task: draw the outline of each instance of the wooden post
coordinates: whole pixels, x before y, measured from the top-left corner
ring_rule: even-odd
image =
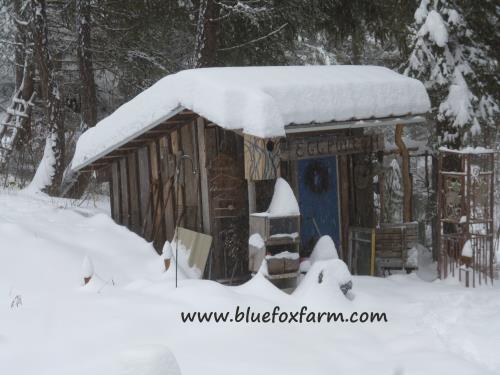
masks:
[[[140,206],[139,189],[139,184],[137,176],[137,152],[133,151],[127,156],[128,184],[130,207],[130,225],[133,231],[140,234],[141,226]]]
[[[199,170],[201,193],[202,220],[203,230],[205,234],[210,234],[211,232],[209,197],[208,178],[207,171],[207,157],[206,153],[205,130],[205,121],[202,117],[198,117],[196,123],[197,136],[198,148],[199,166]]]
[[[342,247],[341,258],[344,260],[348,259],[348,250],[349,232],[350,218],[349,195],[349,171],[348,156],[342,155],[338,157],[340,191],[341,229],[341,243]]]
[[[411,207],[411,180],[409,170],[409,153],[407,148],[402,138],[403,130],[403,125],[401,124],[396,125],[395,138],[395,143],[397,146],[402,159],[402,168],[403,188],[404,192],[403,201],[403,222],[412,222]]]
[[[256,199],[255,182],[253,181],[248,180],[247,182],[248,190],[248,196],[249,214],[256,212]]]
[[[375,275],[375,266],[376,246],[376,237],[375,228],[372,228],[371,233],[371,258],[370,271],[370,275],[373,276]]]

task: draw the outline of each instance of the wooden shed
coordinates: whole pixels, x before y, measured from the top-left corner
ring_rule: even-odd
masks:
[[[80,137],[71,168],[81,173],[97,170],[109,179],[112,219],[150,241],[159,252],[165,241],[172,239],[176,226],[213,236],[211,253],[205,272],[206,277],[221,281],[248,275],[248,243],[249,213],[267,210],[276,177],[283,177],[290,185],[299,201],[301,213],[300,256],[307,256],[319,234],[327,234],[333,237],[342,258],[348,257],[349,227],[374,227],[376,223],[373,206],[374,162],[383,158],[385,146],[383,133],[372,130],[384,126],[396,127],[396,143],[403,160],[403,182],[409,185],[408,152],[402,138],[403,126],[422,123],[430,106],[426,90],[420,82],[400,75],[385,68],[369,66],[319,66],[313,67],[281,67],[213,68],[190,70],[168,76],[124,105]],[[411,193],[411,185],[405,186],[405,192]]]

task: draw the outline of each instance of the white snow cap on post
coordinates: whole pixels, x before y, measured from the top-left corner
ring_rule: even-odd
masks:
[[[163,259],[169,260],[172,259],[173,254],[173,250],[171,245],[169,241],[166,241],[163,247],[162,251],[162,255]]]
[[[276,180],[273,196],[267,212],[271,216],[275,217],[286,216],[295,216],[300,215],[300,211],[299,206],[292,189],[288,183],[281,177]]]
[[[91,278],[94,274],[94,267],[92,262],[89,256],[88,255],[84,258],[82,266],[82,278]]]

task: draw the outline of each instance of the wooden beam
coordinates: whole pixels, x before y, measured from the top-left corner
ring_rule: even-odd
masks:
[[[141,235],[150,241],[150,235],[152,223],[151,204],[152,195],[151,190],[151,182],[149,164],[149,158],[148,156],[149,152],[147,147],[144,147],[138,150],[138,172],[140,204],[141,216]]]
[[[346,261],[348,257],[348,242],[350,221],[349,194],[349,160],[347,155],[340,155],[338,158],[338,172],[340,188],[340,206],[341,228],[341,245],[342,249],[341,258]]]
[[[171,241],[173,239],[175,227],[174,206],[174,188],[173,184],[175,172],[175,163],[174,158],[170,150],[170,141],[168,137],[162,137],[159,141],[159,147],[161,171],[161,179],[163,188],[164,206],[165,235],[167,240]]]
[[[137,153],[130,153],[127,158],[128,168],[129,195],[130,205],[130,214],[131,218],[130,223],[132,229],[135,233],[140,234],[141,228],[141,220],[139,190],[139,184],[137,166]]]
[[[409,163],[409,153],[407,148],[402,138],[404,125],[398,124],[395,131],[395,142],[399,150],[402,160],[402,167],[403,189],[403,222],[412,222],[411,206],[411,202],[412,198],[411,193],[411,183]]]
[[[205,137],[205,119],[199,116],[196,122],[196,129],[198,137],[198,153],[200,176],[201,200],[203,231],[204,233],[209,234],[211,233],[210,216],[210,203],[208,189],[207,160],[207,155]]]
[[[248,204],[249,214],[255,213],[256,211],[256,197],[255,182],[250,180],[247,180],[248,198]]]
[[[130,209],[129,192],[128,177],[127,158],[123,158],[119,160],[120,185],[121,191],[121,198],[122,214],[121,221],[124,226],[129,227],[130,223]]]
[[[111,199],[113,200],[112,208],[113,208],[112,214],[112,218],[120,225],[122,221],[121,214],[122,210],[121,203],[121,188],[119,168],[119,162],[115,161],[112,165],[111,171],[112,171],[111,189],[112,193]]]

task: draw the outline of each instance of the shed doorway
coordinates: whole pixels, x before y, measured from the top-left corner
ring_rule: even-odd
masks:
[[[302,218],[301,229],[301,240],[303,256],[309,255],[320,236],[327,235],[331,236],[337,248],[340,249],[340,222],[338,192],[337,158],[333,156],[322,158],[299,160],[298,165],[299,204]]]

